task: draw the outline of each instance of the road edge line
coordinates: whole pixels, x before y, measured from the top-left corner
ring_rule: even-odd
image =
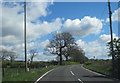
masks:
[[[110,77],[106,75],[101,74],[97,72],[91,70],[84,67],[83,68],[83,63],[81,67],[84,69],[88,70],[90,72],[98,74],[98,75],[107,76],[107,77],[120,82],[120,80],[116,78]]]
[[[103,76],[107,76],[102,74],[101,74],[94,71],[88,69],[84,67],[83,68],[83,63],[81,67],[86,70],[95,74]]]
[[[46,75],[50,72],[54,70],[55,69],[52,69],[50,70],[45,73],[34,82],[35,83],[37,83],[39,81]]]

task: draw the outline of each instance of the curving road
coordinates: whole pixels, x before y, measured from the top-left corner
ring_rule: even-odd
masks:
[[[118,82],[106,77],[106,76],[103,75],[89,70],[84,68],[84,67],[81,66],[83,65],[73,65],[71,66],[65,66],[57,68],[48,72],[39,78],[36,82],[37,83],[43,83],[41,82],[47,83],[45,82],[52,83],[120,83]]]

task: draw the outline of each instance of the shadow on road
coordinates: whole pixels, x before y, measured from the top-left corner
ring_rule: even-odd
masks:
[[[104,76],[92,75],[86,75],[81,77],[85,77],[94,78],[107,78],[109,77]]]

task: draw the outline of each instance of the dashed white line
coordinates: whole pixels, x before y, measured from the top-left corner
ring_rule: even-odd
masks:
[[[71,71],[70,71],[73,76],[75,74]]]
[[[79,82],[83,83],[79,78],[78,81],[81,81]]]
[[[37,80],[35,83],[37,83],[39,81],[46,75],[50,72],[54,70],[55,69],[53,69],[49,71],[44,74],[38,79]]]

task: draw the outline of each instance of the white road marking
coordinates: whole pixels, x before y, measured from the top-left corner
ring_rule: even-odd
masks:
[[[99,73],[92,71],[83,67],[83,64],[81,67],[86,70],[93,73],[99,75],[104,76],[106,76]]]
[[[49,71],[44,74],[38,79],[37,80],[35,83],[37,83],[39,81],[46,75],[50,72],[54,70],[55,69],[53,69]]]
[[[79,82],[83,83],[79,78],[78,81],[81,81]]]
[[[70,71],[73,76],[75,74],[71,71]]]

